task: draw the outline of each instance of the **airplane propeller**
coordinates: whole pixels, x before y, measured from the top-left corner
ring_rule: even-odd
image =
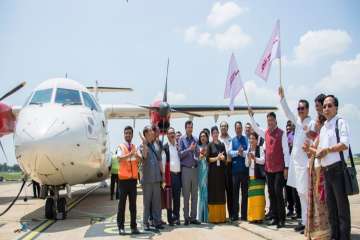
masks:
[[[9,91],[0,98],[0,102],[1,101],[13,94],[22,88],[26,85],[26,82],[22,82],[11,90]]]

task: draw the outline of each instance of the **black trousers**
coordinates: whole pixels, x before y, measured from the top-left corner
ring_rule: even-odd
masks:
[[[325,180],[326,202],[328,208],[329,216],[329,221],[331,229],[331,238],[338,240],[347,240],[351,239],[350,232],[351,232],[351,228],[350,207],[348,197],[345,191],[345,186],[343,169],[344,165],[343,162],[338,162],[325,168]]]
[[[118,174],[114,174],[112,173],[111,175],[110,190],[111,199],[113,199],[114,193],[114,191],[116,195],[116,199],[119,199],[119,191],[118,180],[119,182],[118,178]]]
[[[293,213],[294,213],[294,209],[296,214],[299,217],[301,217],[301,205],[300,201],[296,188],[291,187],[286,185],[286,199],[288,212]]]
[[[34,198],[40,198],[40,184],[37,182],[33,180],[32,179],[33,193]]]
[[[128,196],[129,198],[129,206],[131,221],[131,229],[133,229],[137,227],[136,220],[136,206],[137,190],[136,185],[137,187],[137,180],[135,179],[131,179],[129,180],[120,180],[118,181],[119,185],[119,203],[118,208],[117,221],[118,227],[123,229],[124,228],[125,216],[125,212],[126,200]]]
[[[232,167],[231,162],[228,162],[226,168],[226,176],[225,185],[226,197],[227,205],[228,215],[230,219],[232,218],[234,214],[233,213],[234,209],[233,202],[233,186],[232,171]]]
[[[269,191],[269,195],[271,208],[271,214],[273,218],[274,219],[278,221],[285,221],[285,205],[283,191],[285,185],[285,181],[284,177],[283,172],[271,173],[267,172],[267,178]]]
[[[240,188],[241,190],[241,219],[243,220],[247,220],[247,212],[248,192],[249,176],[248,172],[242,172],[234,174],[233,174],[232,178],[233,182],[233,216],[234,218],[238,218],[239,212],[239,198]]]
[[[168,223],[172,223],[174,221],[180,220],[180,208],[181,188],[181,184],[182,186],[181,177],[181,172],[177,173],[175,173],[171,172],[171,178],[172,198],[172,209],[168,209],[167,212],[167,217]]]

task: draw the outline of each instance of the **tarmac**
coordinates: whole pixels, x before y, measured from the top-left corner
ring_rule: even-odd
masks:
[[[143,212],[141,187],[138,187],[137,208],[137,220],[139,229],[142,233],[139,235],[130,235],[128,206],[126,209],[126,218],[127,220],[125,229],[129,234],[124,236],[119,236],[116,222],[117,206],[118,202],[115,200],[110,201],[109,187],[102,187],[98,184],[77,185],[72,187],[73,194],[71,199],[68,199],[68,215],[66,220],[47,220],[44,216],[44,200],[32,198],[32,187],[28,182],[19,199],[7,213],[0,217],[0,240],[11,239],[23,239],[27,240],[36,239],[50,239],[63,240],[86,239],[164,239],[178,240],[183,239],[190,240],[205,239],[209,240],[216,239],[247,239],[251,240],[270,239],[288,240],[299,239],[306,239],[304,236],[294,232],[293,227],[298,223],[294,220],[287,220],[285,228],[278,229],[274,226],[268,226],[265,224],[252,224],[242,221],[238,223],[212,224],[191,225],[187,226],[182,225],[173,227],[167,226],[159,232],[144,232],[141,225]],[[0,212],[2,212],[10,203],[20,189],[21,183],[0,183]],[[352,224],[352,239],[360,239],[360,195],[350,196]],[[166,211],[163,211],[163,220],[166,221]],[[27,197],[27,201],[23,200]]]

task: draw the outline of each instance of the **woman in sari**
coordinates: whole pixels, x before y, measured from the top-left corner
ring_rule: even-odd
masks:
[[[207,146],[209,142],[208,137],[209,139],[207,132],[203,130],[203,131],[200,132],[198,146],[199,144],[200,151],[198,167],[198,187],[199,191],[198,212],[198,220],[201,222],[207,223],[208,221],[208,191],[207,187],[208,179],[208,168],[206,158]]]
[[[307,224],[305,232],[307,239],[314,240],[325,240],[330,239],[331,234],[328,219],[328,212],[325,197],[324,174],[323,170],[320,165],[319,161],[314,155],[310,155],[309,164],[309,178],[308,207],[307,218],[308,216]],[[319,115],[317,119],[315,127],[315,131],[309,131],[307,134],[309,139],[314,140],[317,138],[321,128],[326,120],[323,115]],[[306,143],[303,148],[308,150],[306,145],[310,143]]]
[[[208,199],[209,221],[211,223],[224,223],[226,220],[226,208],[225,185],[226,181],[225,174],[225,169],[226,159],[227,155],[225,146],[219,139],[219,129],[215,126],[211,128],[212,142],[208,146],[207,156],[208,166]]]
[[[249,180],[248,201],[247,220],[251,223],[261,223],[265,216],[265,179],[265,173],[263,168],[265,161],[264,155],[264,151],[262,147],[257,145],[258,141],[258,136],[255,132],[251,132],[249,138],[249,148],[246,154],[245,164],[249,169]]]

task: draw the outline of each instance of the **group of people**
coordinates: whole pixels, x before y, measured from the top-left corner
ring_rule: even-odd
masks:
[[[131,234],[139,233],[136,222],[136,212],[137,182],[139,178],[143,189],[143,224],[145,230],[159,230],[164,228],[165,223],[161,217],[162,208],[167,210],[167,221],[170,226],[180,225],[180,199],[183,194],[183,211],[184,225],[207,223],[220,223],[242,221],[253,223],[266,223],[281,228],[285,226],[286,216],[301,219],[294,230],[306,235],[310,239],[350,239],[350,207],[344,184],[343,168],[345,163],[340,155],[348,156],[349,140],[349,131],[346,121],[337,115],[338,100],[335,96],[320,94],[314,101],[317,113],[313,120],[309,115],[310,102],[303,99],[298,101],[297,116],[291,111],[286,101],[284,90],[279,87],[280,106],[289,120],[285,131],[278,127],[275,113],[271,112],[266,115],[267,127],[263,128],[255,121],[253,110],[249,108],[250,122],[245,124],[243,133],[243,125],[241,121],[235,121],[234,128],[236,136],[232,137],[228,134],[229,124],[224,121],[210,129],[204,128],[196,138],[193,134],[193,122],[189,120],[185,122],[185,134],[181,136],[180,132],[171,127],[167,128],[167,144],[160,140],[160,129],[156,126],[146,126],[141,134],[142,144],[138,147],[132,143],[133,129],[128,125],[124,130],[124,142],[118,146],[113,162],[111,200],[115,191],[119,203],[117,221],[120,234],[125,234],[124,225],[125,204],[128,195],[131,220]],[[266,215],[265,185],[267,185],[270,207]],[[286,203],[289,210],[286,215]],[[115,181],[118,186],[114,187]]]

